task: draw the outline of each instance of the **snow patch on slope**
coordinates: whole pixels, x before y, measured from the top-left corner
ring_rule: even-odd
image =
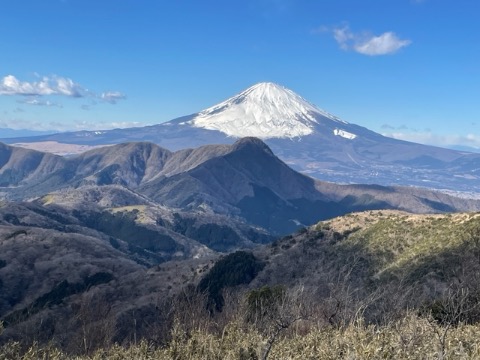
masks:
[[[245,137],[252,136],[264,139],[271,138],[291,138],[304,136],[312,133],[318,122],[319,116],[341,123],[345,123],[336,117],[316,107],[292,91],[274,83],[258,83],[239,94],[221,103],[201,112],[188,123],[195,127],[211,130],[217,130],[234,137]]]
[[[354,134],[346,131],[344,130],[338,129],[334,129],[333,134],[334,132],[334,135],[338,136],[351,140],[355,139],[358,136]]]

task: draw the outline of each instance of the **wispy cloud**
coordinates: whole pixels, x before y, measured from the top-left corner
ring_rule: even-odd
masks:
[[[443,147],[449,147],[462,146],[480,149],[480,135],[473,134],[461,135],[454,134],[448,135],[443,135],[435,134],[429,131],[427,132],[405,132],[397,131],[395,132],[384,133],[383,135],[397,139],[431,145]]]
[[[22,130],[26,129],[35,130],[47,130],[47,127],[54,128],[48,124],[38,121],[33,121],[24,119],[20,114],[16,115],[5,118],[0,119],[0,127],[5,128],[16,130]]]
[[[103,122],[101,123],[97,122],[93,122],[82,121],[76,122],[73,126],[74,130],[105,130],[119,128],[126,128],[133,127],[144,126],[146,125],[139,122],[130,122],[126,121],[122,122]],[[72,130],[71,126],[68,130]]]
[[[124,128],[144,126],[147,124],[134,121],[132,122],[125,121],[109,122],[85,121],[78,121],[71,123],[64,123],[56,121],[45,122],[28,120],[21,117],[21,113],[17,115],[8,117],[9,118],[0,117],[0,128],[6,128],[16,130],[27,129],[37,131],[50,131],[61,132],[70,131],[89,130],[91,131],[106,130],[118,128]]]
[[[38,106],[57,107],[63,107],[61,104],[57,103],[47,100],[40,99],[36,97],[30,97],[30,96],[23,99],[16,101],[21,104],[33,105]]]
[[[22,81],[13,75],[7,75],[0,80],[0,95],[15,96],[21,96],[26,98],[26,100],[19,101],[24,104],[46,106],[59,106],[59,104],[49,101],[45,101],[38,99],[41,97],[55,95],[73,98],[83,98],[88,97],[112,104],[116,104],[118,100],[126,99],[125,95],[117,91],[108,91],[98,95],[70,79],[56,75],[48,76],[37,76],[38,79],[34,81]]]
[[[371,56],[387,55],[395,53],[399,50],[411,44],[412,40],[402,40],[393,32],[386,32],[379,35],[375,35],[365,31],[356,33],[351,31],[349,25],[345,25],[331,29],[334,38],[341,48],[346,51],[354,51],[361,54]],[[320,31],[324,32],[329,30],[328,28],[322,27]]]
[[[394,130],[399,131],[404,131],[406,130],[414,132],[418,132],[418,130],[409,128],[408,126],[404,124],[398,126],[390,125],[392,124],[388,124],[384,123],[386,124],[381,125],[381,129],[392,131]]]
[[[101,94],[100,99],[104,101],[112,104],[116,104],[118,100],[121,100],[126,99],[126,96],[120,92],[114,91],[108,91],[110,92],[105,92]]]

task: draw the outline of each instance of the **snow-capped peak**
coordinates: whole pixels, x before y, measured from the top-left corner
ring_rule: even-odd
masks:
[[[287,88],[270,82],[263,82],[255,85],[235,96],[219,104],[209,108],[199,113],[189,122],[192,126],[212,130],[218,130],[230,136],[239,137],[252,136],[265,139],[270,138],[292,138],[311,134],[321,116],[340,123],[346,124],[336,117],[318,108]]]

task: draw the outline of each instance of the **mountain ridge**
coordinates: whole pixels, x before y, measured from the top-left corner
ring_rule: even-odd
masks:
[[[153,203],[182,212],[229,217],[264,230],[273,235],[285,234],[320,220],[354,211],[374,209],[398,209],[415,212],[480,211],[480,201],[455,198],[448,195],[419,188],[389,187],[374,185],[341,185],[321,181],[295,171],[275,155],[266,143],[256,138],[243,138],[230,145],[211,145],[173,152],[148,142],[119,144],[91,150],[76,156],[65,158],[48,154],[51,164],[34,161],[27,172],[13,166],[17,163],[8,160],[8,156],[17,152],[14,147],[4,146],[0,156],[8,166],[0,168],[0,177],[4,182],[0,189],[0,195],[7,199],[20,200],[37,199],[56,191],[78,192],[80,200],[90,198],[79,193],[86,187],[98,188],[100,198],[107,203],[113,199],[125,206]],[[103,191],[114,184],[129,190],[123,193],[118,191],[102,196]],[[18,151],[44,158],[47,154],[22,149]],[[121,196],[131,200],[122,201]]]

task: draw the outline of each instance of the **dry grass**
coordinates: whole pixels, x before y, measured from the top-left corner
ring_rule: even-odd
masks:
[[[135,221],[140,224],[156,224],[156,217],[154,213],[145,205],[130,205],[132,206],[127,206],[112,208],[108,210],[114,214],[124,212],[131,212],[136,211],[136,217]]]
[[[394,298],[404,296],[393,287],[385,293],[373,291],[373,295],[386,298],[356,299],[348,281],[333,283],[329,297],[323,300],[315,295],[305,301],[306,315],[275,337],[267,359],[480,359],[480,324],[475,316],[469,320],[470,325],[451,321],[444,327],[429,317],[426,305],[420,300],[413,306],[408,302],[395,302]],[[407,273],[418,269],[414,265],[423,261],[428,273],[443,263],[439,259],[447,255],[457,257],[460,253],[466,260],[473,250],[480,250],[474,238],[480,239],[480,214],[415,215],[391,211],[379,211],[354,214],[320,223],[317,227],[326,236],[315,240],[320,231],[309,229],[293,237],[284,239],[276,248],[271,247],[270,262],[281,260],[287,271],[297,270],[304,264],[295,262],[294,249],[301,260],[312,259],[317,261],[328,246],[335,255],[352,251],[366,257],[365,263],[376,271],[377,276]],[[140,342],[122,346],[114,345],[77,356],[63,353],[52,345],[44,347],[34,344],[27,350],[22,349],[20,344],[10,343],[0,348],[0,359],[64,359],[89,360],[112,359],[262,359],[273,335],[264,320],[253,324],[243,316],[242,306],[232,308],[216,317],[198,315],[198,309],[203,309],[199,301],[191,300],[189,308],[183,308],[175,302],[175,321],[164,326],[158,344]],[[173,284],[167,275],[175,271],[185,271],[196,276],[201,274],[200,267],[194,264],[188,269],[182,269],[181,264],[170,262],[146,273],[161,284]],[[470,294],[478,301],[477,273],[470,266],[466,268],[473,275],[461,279],[471,281]],[[397,287],[415,297],[419,299],[421,294],[406,282]],[[376,283],[382,291],[393,277],[386,276]],[[338,322],[329,322],[332,311],[343,317]],[[320,275],[326,277],[327,266],[318,270]],[[460,304],[451,311],[467,311]],[[285,308],[295,307],[300,301],[292,301]],[[324,261],[342,261],[341,257],[328,258]],[[372,313],[358,311],[368,305]],[[310,268],[304,276],[316,276]],[[377,309],[384,316],[378,321],[371,320],[378,318]],[[366,320],[360,316],[350,316],[350,312],[364,315]],[[327,237],[337,231],[341,236]],[[442,278],[432,284],[444,284]],[[142,209],[119,208],[118,211]],[[280,256],[284,251],[288,258]],[[467,317],[455,317],[461,321]],[[415,281],[423,280],[419,276]],[[285,277],[289,274],[280,272]]]
[[[462,246],[468,246],[471,241],[469,232],[480,229],[480,213],[436,214],[421,215],[389,210],[354,213],[316,224],[315,230],[327,229],[343,234],[348,234],[339,247],[358,246],[375,259],[376,273],[378,277],[414,267],[421,263],[424,259],[436,257],[444,253],[455,253],[456,249]]]
[[[268,359],[396,359],[400,360],[431,359],[480,359],[480,345],[478,341],[479,325],[461,325],[448,331],[444,348],[439,340],[438,334],[442,332],[442,327],[427,319],[411,315],[383,327],[365,325],[362,321],[357,321],[342,329],[326,328],[313,329],[305,334],[295,334],[281,338],[274,345],[269,355]],[[173,328],[171,341],[164,347],[154,347],[144,342],[127,347],[115,345],[108,349],[102,349],[88,356],[69,356],[52,346],[40,347],[36,344],[22,352],[18,343],[10,343],[0,348],[0,359],[23,360],[44,359],[58,360],[62,359],[82,360],[119,359],[220,359],[224,360],[243,359],[261,359],[267,338],[259,333],[255,329],[249,328],[240,322],[234,320],[227,324],[220,335],[198,330],[188,333],[177,323]]]

